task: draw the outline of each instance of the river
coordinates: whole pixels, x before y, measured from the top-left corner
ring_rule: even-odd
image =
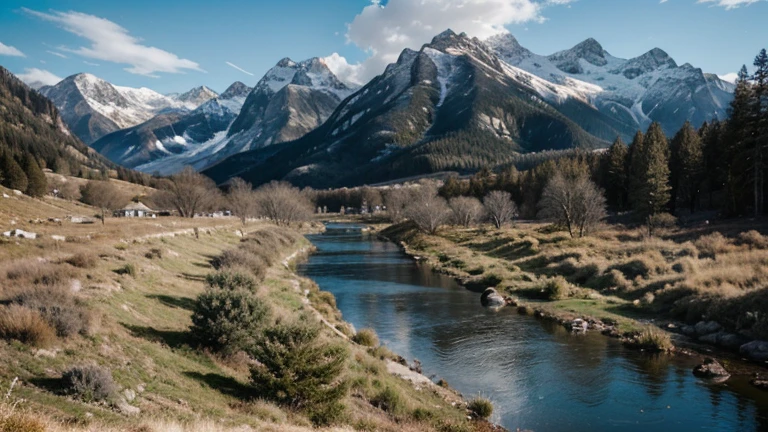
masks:
[[[385,346],[409,360],[420,359],[425,375],[444,380],[467,397],[480,394],[494,402],[494,421],[513,431],[519,428],[537,432],[620,431],[768,431],[768,394],[749,385],[746,378],[733,378],[724,384],[707,383],[696,378],[690,373],[695,364],[681,356],[654,355],[627,349],[613,339],[597,334],[571,335],[558,325],[518,314],[513,307],[494,312],[481,307],[478,294],[467,291],[451,279],[414,262],[393,243],[381,241],[352,224],[329,224],[325,233],[308,237],[319,250],[298,268],[300,274],[312,279],[324,290],[333,293],[345,320],[360,328],[374,328]]]

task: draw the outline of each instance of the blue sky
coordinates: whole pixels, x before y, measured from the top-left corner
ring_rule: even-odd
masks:
[[[749,64],[759,49],[768,46],[768,0],[532,0],[390,0],[373,3],[369,0],[296,0],[262,1],[138,0],[126,1],[4,0],[0,6],[0,64],[18,74],[65,77],[78,72],[90,72],[118,85],[150,88],[164,93],[183,91],[202,84],[221,92],[236,79],[252,85],[283,56],[296,60],[339,53],[328,62],[349,80],[363,81],[376,74],[405,47],[416,48],[447,27],[482,37],[508,29],[524,46],[541,55],[566,49],[589,37],[595,37],[613,56],[630,58],[659,46],[680,63],[688,62],[709,72],[724,74],[735,71],[744,63]]]

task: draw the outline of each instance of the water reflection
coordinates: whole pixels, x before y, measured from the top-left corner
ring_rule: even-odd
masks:
[[[414,263],[393,244],[380,241],[346,225],[330,225],[326,234],[309,237],[319,250],[298,270],[335,295],[345,319],[359,328],[372,327],[389,348],[409,359],[417,358],[423,362],[424,372],[446,380],[465,395],[481,393],[494,401],[496,408],[495,419],[509,429],[524,428],[536,431],[647,431],[652,427],[656,432],[698,430],[729,431],[768,431],[768,404],[766,396],[743,381],[733,380],[723,385],[706,384],[694,378],[690,372],[693,365],[683,359],[650,355],[628,350],[615,341],[599,335],[570,335],[560,326],[519,315],[511,309],[495,313],[480,308],[478,295],[465,290],[450,279]]]

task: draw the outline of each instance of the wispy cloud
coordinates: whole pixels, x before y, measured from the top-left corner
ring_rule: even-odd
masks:
[[[19,79],[30,85],[38,84],[45,85],[54,85],[61,81],[62,78],[46,70],[35,68],[27,68],[24,73],[17,75]]]
[[[714,6],[718,6],[723,7],[728,10],[737,8],[743,6],[747,6],[751,4],[756,3],[764,0],[698,0],[697,3],[710,3]]]
[[[238,66],[228,61],[224,62],[231,67],[239,71],[251,76],[254,76],[254,74],[245,70]]]
[[[68,57],[61,53],[49,50],[46,50],[46,52],[52,55],[57,56],[61,58],[67,59]]]
[[[83,63],[90,66],[100,66],[100,64],[87,61],[84,60]]]
[[[72,11],[68,12],[53,11],[48,13],[23,8],[24,11],[38,18],[55,23],[67,31],[88,40],[91,46],[63,50],[88,58],[129,65],[125,70],[134,74],[156,77],[156,72],[171,73],[182,73],[186,70],[205,72],[196,62],[186,59],[180,58],[176,55],[161,49],[141,44],[141,40],[129,34],[128,30],[113,22],[97,16]]]
[[[465,32],[471,36],[482,38],[506,32],[505,26],[530,22],[542,22],[546,20],[543,13],[546,8],[573,4],[573,0],[391,0],[384,5],[382,1],[375,0],[360,12],[348,26],[346,35],[347,42],[355,45],[370,54],[369,58],[362,63],[351,65],[342,57],[335,54],[325,59],[340,79],[355,83],[362,83],[382,72],[387,64],[395,62],[404,48],[418,49],[421,45],[428,42],[437,34],[449,28],[457,32]]]
[[[26,57],[25,54],[16,48],[15,47],[6,45],[1,42],[0,43],[0,55],[12,56],[21,57]]]

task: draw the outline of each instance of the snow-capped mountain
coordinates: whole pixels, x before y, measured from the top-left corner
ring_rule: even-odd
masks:
[[[205,86],[199,86],[179,95],[175,95],[170,98],[179,103],[186,108],[190,110],[193,110],[200,106],[204,103],[219,96],[216,92]]]
[[[617,135],[629,135],[635,130],[596,110],[591,101],[600,88],[588,83],[552,83],[501,61],[487,45],[476,39],[446,31],[436,37],[419,51],[405,50],[396,63],[388,66],[384,73],[343,101],[324,124],[300,139],[280,145],[238,154],[205,171],[220,182],[237,175],[257,184],[274,179],[287,179],[297,184],[325,187],[370,183],[444,170],[469,170],[511,162],[516,153],[577,147],[591,148],[605,145]]]
[[[663,50],[656,48],[638,57],[628,60],[612,57],[595,39],[588,39],[572,48],[547,56],[538,55],[521,46],[511,33],[492,37],[485,42],[504,62],[551,82],[576,89],[590,84],[592,90],[588,96],[597,109],[619,121],[632,124],[635,129],[645,129],[651,121],[659,121],[667,134],[674,134],[687,119],[697,126],[708,120],[726,118],[728,106],[733,96],[734,85],[688,64],[680,66]]]
[[[228,107],[235,115],[234,120],[226,130],[222,130],[206,141],[196,140],[193,146],[188,139],[185,152],[174,152],[173,147],[165,146],[173,154],[154,158],[148,162],[136,165],[136,169],[150,173],[171,174],[189,165],[197,169],[203,169],[220,161],[228,156],[252,149],[259,148],[297,139],[316,128],[325,121],[344,98],[353,92],[352,88],[338,79],[325,64],[322,59],[316,58],[298,62],[285,58],[266,73],[244,100],[239,100],[240,108]],[[197,109],[211,111],[217,109],[217,105],[227,108],[225,96],[230,91],[231,87],[216,100],[217,104],[206,104]]]
[[[132,168],[142,165],[147,165],[147,172],[161,171],[170,164],[165,159],[176,157],[182,160],[195,154],[201,145],[215,139],[224,137],[228,128],[240,111],[251,88],[240,82],[234,82],[224,93],[208,100],[191,112],[178,110],[162,113],[139,125],[108,134],[92,144],[92,147],[116,163]],[[196,94],[191,97],[196,98],[202,94],[209,95],[211,91],[202,87],[194,90]]]
[[[91,74],[80,73],[66,78],[54,86],[42,87],[40,92],[54,102],[60,111],[63,118],[70,128],[83,142],[90,144],[108,133],[134,126],[150,119],[160,112],[166,110],[184,110],[195,106],[193,101],[178,101],[146,88],[135,88],[116,86]]]

